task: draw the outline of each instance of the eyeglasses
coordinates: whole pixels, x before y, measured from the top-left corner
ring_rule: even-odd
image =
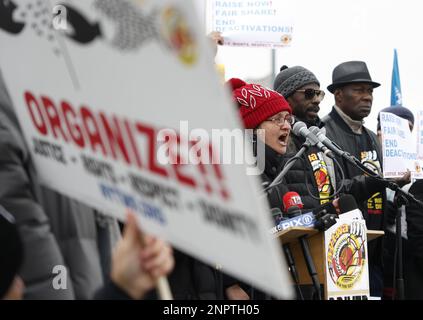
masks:
[[[300,90],[296,90],[296,92],[303,92],[305,97],[305,99],[310,100],[317,96],[321,99],[319,100],[323,100],[324,96],[325,96],[325,92],[323,90],[307,89],[304,89]]]
[[[271,121],[276,124],[280,126],[284,125],[286,121],[289,125],[293,125],[295,121],[295,118],[290,114],[288,114],[284,116],[280,116],[266,120],[267,121]]]

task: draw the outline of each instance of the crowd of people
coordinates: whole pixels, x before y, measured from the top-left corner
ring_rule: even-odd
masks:
[[[218,267],[208,265],[176,249],[158,238],[140,233],[134,214],[128,214],[124,227],[116,220],[79,202],[40,185],[10,98],[0,73],[0,221],[0,299],[157,299],[154,288],[160,277],[167,276],[173,296],[177,299],[271,299],[268,295],[239,280],[224,274]],[[303,121],[309,129],[314,126],[326,130],[326,136],[373,171],[381,174],[382,154],[380,140],[373,130],[364,126],[364,119],[370,115],[373,103],[373,90],[381,85],[372,79],[366,63],[361,61],[346,61],[333,68],[332,82],[326,89],[333,95],[334,103],[332,111],[327,115],[321,117],[319,105],[325,94],[317,77],[309,70],[301,66],[283,66],[275,79],[273,89],[232,78],[226,84],[245,127],[254,130],[252,141],[254,151],[260,143],[263,147],[265,168],[261,178],[265,187],[274,180],[289,159],[299,151],[306,140],[291,130],[294,122]],[[293,190],[300,195],[305,209],[313,209],[330,202],[337,208],[337,198],[343,194],[350,194],[355,198],[369,229],[386,231],[386,235],[368,243],[370,296],[392,299],[395,294],[395,225],[396,209],[394,196],[384,181],[365,174],[343,158],[332,158],[313,145],[308,148],[276,187],[268,189],[269,208],[281,207],[283,195]],[[402,232],[405,242],[403,253],[405,288],[405,299],[423,299],[423,209],[411,202],[403,208],[404,228]],[[395,182],[423,200],[422,180],[412,183],[408,174]],[[51,285],[56,275],[52,271],[56,265],[66,266],[66,290],[57,290]],[[414,120],[412,112],[403,106],[392,106],[381,111],[393,113],[408,120],[412,131]],[[249,98],[254,93],[254,107]],[[215,41],[221,44],[223,40],[217,37]]]

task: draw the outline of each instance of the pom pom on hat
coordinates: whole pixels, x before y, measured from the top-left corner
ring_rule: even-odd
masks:
[[[230,88],[231,91],[233,91],[237,89],[246,85],[248,84],[244,81],[240,79],[236,78],[231,78],[227,83]]]

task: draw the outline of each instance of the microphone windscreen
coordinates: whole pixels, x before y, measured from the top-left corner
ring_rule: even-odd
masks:
[[[328,202],[324,204],[315,209],[313,209],[313,212],[317,219],[318,218],[325,214],[336,214],[336,209],[333,204],[332,202]]]
[[[271,211],[271,213],[273,217],[280,215],[282,215],[282,212],[280,208],[274,207],[276,208],[272,208]]]
[[[341,212],[341,213],[345,213],[359,208],[355,199],[352,195],[348,194],[345,195],[341,196],[339,199],[339,208]]]
[[[287,192],[283,197],[283,207],[285,212],[287,212],[287,211],[290,207],[295,206],[299,207],[301,209],[303,208],[303,204],[300,196],[297,192],[291,191],[289,192]]]
[[[288,217],[294,217],[302,214],[301,209],[297,206],[292,206],[288,208],[287,213]]]
[[[299,121],[295,123],[292,129],[293,133],[297,136],[300,136],[301,135],[300,130],[305,127],[306,129],[307,127],[307,125],[303,122]]]

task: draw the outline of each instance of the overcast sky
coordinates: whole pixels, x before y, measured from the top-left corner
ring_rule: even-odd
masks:
[[[294,22],[293,42],[290,48],[277,49],[276,67],[285,64],[289,66],[300,65],[309,69],[317,76],[326,92],[326,96],[321,105],[321,116],[329,112],[333,103],[333,96],[325,89],[331,82],[332,69],[339,63],[350,60],[361,60],[366,62],[373,80],[382,84],[374,93],[373,111],[365,123],[370,129],[375,130],[377,111],[390,105],[391,79],[394,47],[398,49],[398,54],[403,100],[404,105],[412,110],[423,109],[423,49],[421,33],[423,29],[423,20],[421,16],[423,5],[421,1],[409,0],[357,0],[353,1],[339,0],[297,0],[293,1],[277,0],[286,2],[286,14],[290,15]],[[253,78],[266,77],[271,71],[271,54],[269,49],[219,47],[217,61],[225,65],[226,77]],[[205,21],[205,0],[194,0],[201,15],[201,21]]]

